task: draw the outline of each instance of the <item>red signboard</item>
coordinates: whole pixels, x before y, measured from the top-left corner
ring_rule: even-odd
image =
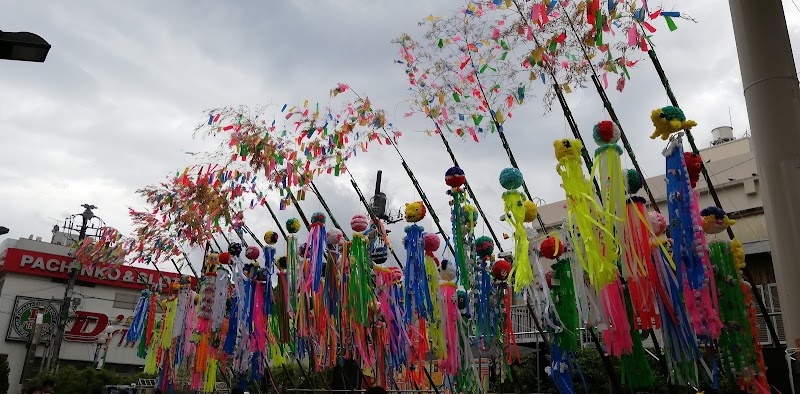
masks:
[[[179,281],[181,277],[179,273],[164,272],[160,274],[156,271],[137,267],[135,271],[132,266],[112,266],[101,264],[96,264],[91,267],[81,267],[76,280],[103,285],[139,289],[159,285],[164,292],[168,289],[171,283]],[[1,272],[13,272],[32,275],[67,279],[70,268],[77,268],[78,262],[71,257],[38,252],[13,248],[8,248]],[[192,277],[192,285],[196,284],[196,279]]]

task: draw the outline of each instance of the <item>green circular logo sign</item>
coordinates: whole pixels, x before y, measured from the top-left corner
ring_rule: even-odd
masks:
[[[59,312],[55,305],[52,304],[50,300],[38,299],[23,301],[15,310],[12,319],[12,325],[17,334],[22,338],[27,339],[33,331],[39,314],[43,314],[43,321],[42,340],[48,339],[55,328],[57,317]]]

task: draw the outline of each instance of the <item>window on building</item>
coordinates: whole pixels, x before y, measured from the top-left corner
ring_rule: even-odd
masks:
[[[122,293],[115,293],[114,303],[113,306],[114,308],[134,310],[137,304],[140,297],[136,294]]]

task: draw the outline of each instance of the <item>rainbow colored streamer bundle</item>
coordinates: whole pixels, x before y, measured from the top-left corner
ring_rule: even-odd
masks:
[[[683,303],[682,293],[677,278],[674,265],[669,252],[670,240],[666,239],[667,221],[659,212],[648,212],[646,225],[650,234],[650,256],[648,268],[656,289],[656,299],[660,314],[663,343],[663,347],[668,367],[671,372],[669,378],[672,383],[679,385],[691,385],[696,387],[698,383],[696,360],[700,357],[699,351],[692,326]]]
[[[710,283],[701,255],[706,247],[697,233],[700,220],[693,215],[692,196],[684,160],[684,154],[681,139],[683,133],[680,132],[670,137],[670,142],[663,153],[667,160],[667,191],[670,229],[673,239],[673,257],[676,264],[677,280],[684,294],[684,300],[695,331],[699,337],[709,340],[714,340],[719,336],[721,324],[718,316],[718,312],[714,310],[711,295]]]
[[[431,233],[427,233],[423,235],[425,251],[425,265],[429,288],[428,293],[433,297],[438,297],[440,293],[439,276],[439,261],[434,254],[440,247],[441,243],[439,236]],[[443,314],[440,301],[437,298],[433,304],[433,309],[432,318],[428,328],[428,336],[431,340],[432,349],[436,358],[440,360],[446,358],[446,348],[442,320]]]
[[[383,382],[388,384],[388,378],[403,369],[408,359],[411,342],[408,336],[405,323],[404,310],[402,305],[404,297],[402,286],[402,272],[396,267],[387,268],[376,266],[374,270],[376,277],[376,298],[378,307],[376,319],[377,328],[374,333],[378,338],[374,338],[377,369]]]
[[[513,266],[510,275],[512,279],[513,283],[514,292],[519,293],[529,286],[533,283],[534,277],[529,258],[529,243],[524,225],[526,213],[525,196],[517,190],[523,183],[523,178],[521,172],[515,168],[507,168],[502,170],[499,179],[501,186],[506,190],[502,196],[504,203],[505,220],[514,228],[514,237],[515,245]]]

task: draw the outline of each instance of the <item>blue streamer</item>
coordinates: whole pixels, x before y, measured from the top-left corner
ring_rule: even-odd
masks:
[[[150,291],[146,289],[141,292],[141,295],[135,309],[134,317],[125,336],[125,341],[132,343],[138,342],[143,332],[145,323],[147,322],[150,306]]]
[[[688,282],[692,290],[700,289],[703,285],[704,277],[703,265],[700,257],[695,250],[695,231],[692,219],[691,204],[691,193],[686,169],[683,163],[684,151],[678,140],[667,159],[667,169],[666,174],[670,233],[674,241],[673,246],[673,255],[676,266],[678,286],[682,289],[683,283],[683,274],[687,275]]]
[[[404,275],[406,289],[405,300],[405,321],[408,323],[412,322],[414,315],[414,311],[421,318],[427,320],[433,317],[433,305],[429,291],[427,275],[424,258],[424,245],[423,234],[424,228],[415,224],[405,227],[406,237],[406,246],[407,256]]]
[[[230,314],[228,330],[223,347],[223,349],[227,355],[233,355],[237,339],[238,329],[238,308],[235,307],[238,302],[238,298],[233,297],[231,301],[232,306]]]

